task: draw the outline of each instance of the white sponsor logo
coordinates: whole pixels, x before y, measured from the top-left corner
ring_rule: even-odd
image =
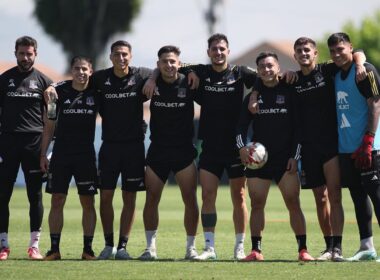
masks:
[[[206,78],[205,81],[207,82],[211,82],[210,78]]]
[[[95,190],[94,186],[91,186],[87,189],[90,191],[94,191]]]
[[[119,99],[124,98],[133,97],[137,96],[136,92],[129,92],[131,93],[125,92],[127,93],[115,93],[105,94],[105,98],[112,99]]]
[[[348,104],[347,98],[348,94],[346,92],[342,91],[338,91],[337,94],[337,103],[340,104]]]
[[[87,114],[88,112],[88,110],[86,109],[67,109],[63,110],[63,113],[66,114]]]
[[[230,92],[234,91],[234,87],[221,87],[209,86],[205,86],[205,90],[207,91],[220,93],[218,92]]]
[[[154,101],[154,106],[158,107],[175,108],[180,108],[185,106],[185,103],[181,103],[173,102],[169,103],[161,102],[156,101],[155,103]]]
[[[340,128],[346,128],[351,127],[351,125],[347,118],[346,117],[344,113],[342,113],[341,117],[341,121]]]
[[[24,92],[7,92],[7,96],[12,97],[18,97],[35,98],[42,99],[42,95],[41,97],[40,94],[36,93]]]
[[[287,113],[287,109],[269,108],[271,109],[263,109],[259,110],[259,114],[285,114]]]
[[[14,80],[15,79],[9,79],[9,82],[8,87],[15,87]]]
[[[378,176],[374,175],[371,180],[372,181],[378,180]]]
[[[71,104],[71,102],[68,98],[64,103],[65,104]]]

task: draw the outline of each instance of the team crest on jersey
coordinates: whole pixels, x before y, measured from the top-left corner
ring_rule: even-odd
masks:
[[[210,78],[206,78],[205,81],[207,82],[211,82],[211,79]]]
[[[110,86],[111,84],[109,76],[104,84],[105,85],[106,85]]]
[[[276,100],[276,104],[284,104],[285,102],[285,96],[283,95],[277,95]]]
[[[29,87],[31,89],[37,89],[38,88],[37,81],[35,80],[30,80]]]
[[[87,97],[86,100],[86,105],[93,106],[95,103],[94,99],[91,95],[90,97]]]
[[[128,86],[132,86],[136,84],[135,78],[132,76],[129,80],[127,84]]]
[[[323,82],[324,79],[322,74],[318,72],[314,75],[314,77],[317,84],[318,82],[318,84],[322,82]]]
[[[14,80],[15,79],[9,79],[9,82],[8,87],[15,87]]]
[[[235,83],[236,79],[235,81],[235,78],[231,72],[226,78],[226,82],[228,86],[229,85]]]
[[[178,92],[177,97],[180,98],[185,98],[186,96],[186,88],[178,88]]]

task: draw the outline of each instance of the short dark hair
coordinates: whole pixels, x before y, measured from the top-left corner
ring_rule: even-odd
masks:
[[[301,46],[307,44],[311,44],[315,49],[316,47],[316,42],[310,38],[306,37],[302,37],[298,38],[294,43],[294,47],[293,45],[294,50],[295,50],[297,46]]]
[[[89,58],[84,56],[78,55],[76,56],[74,56],[71,60],[70,65],[72,68],[74,64],[78,61],[84,61],[88,63],[91,67],[92,69],[92,60]]]
[[[229,43],[226,35],[219,33],[215,33],[217,34],[213,34],[210,38],[209,36],[208,43],[208,48],[210,48],[211,44],[215,41],[219,41],[224,40],[227,44],[227,48],[229,45]]]
[[[132,51],[132,47],[130,43],[124,40],[119,40],[115,42],[111,45],[110,49],[112,53],[114,49],[115,48],[121,46],[123,46],[128,47],[128,48],[130,52]]]
[[[18,48],[20,46],[30,46],[34,47],[35,50],[37,50],[37,42],[34,38],[27,36],[23,36],[19,38],[18,38],[15,43],[15,48],[16,52]]]
[[[172,53],[170,52],[177,54],[175,55],[179,56],[181,52],[179,48],[173,45],[167,45],[162,47],[161,47],[158,52],[157,54],[159,59],[160,58],[162,54],[167,53]]]
[[[266,52],[262,52],[257,56],[256,61],[256,65],[258,65],[260,60],[261,60],[268,57],[272,57],[276,59],[276,61],[278,61],[278,57],[276,53],[268,51],[264,51]]]
[[[341,32],[337,32],[339,33],[335,33],[331,35],[330,35],[327,41],[327,43],[329,47],[334,46],[340,43],[340,42],[344,42],[351,43],[350,39],[348,34]]]

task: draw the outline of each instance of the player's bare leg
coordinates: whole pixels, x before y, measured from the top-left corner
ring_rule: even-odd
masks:
[[[230,189],[231,197],[233,205],[233,219],[235,231],[235,237],[234,258],[238,260],[245,258],[244,249],[245,231],[247,223],[248,218],[248,214],[245,197],[245,187],[246,177],[240,177],[238,178],[230,179]]]
[[[195,238],[197,230],[199,219],[199,211],[196,192],[197,190],[197,173],[196,168],[194,163],[193,163],[177,173],[175,177],[181,191],[182,199],[184,203],[185,207],[184,220],[184,224],[187,236],[187,243],[186,250],[185,259],[195,259],[198,255],[195,248]]]

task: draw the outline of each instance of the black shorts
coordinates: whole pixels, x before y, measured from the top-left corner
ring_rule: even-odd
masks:
[[[339,154],[335,145],[327,145],[322,149],[307,143],[302,145],[300,167],[300,171],[301,189],[312,189],[326,184],[325,175],[324,176],[323,166],[324,164]]]
[[[202,150],[199,161],[198,168],[203,169],[211,173],[212,173],[220,179],[221,179],[224,169],[226,170],[229,179],[244,177],[244,173],[245,167],[241,162],[239,154],[237,152],[234,156],[228,157],[221,157],[216,153],[206,151]]]
[[[42,135],[39,133],[15,133],[11,134],[7,133],[2,133],[0,136],[0,192],[5,193],[11,192],[16,179],[20,164],[22,168],[24,175],[26,186],[29,189],[37,191],[35,192],[41,191],[43,174],[40,168],[40,148]]]
[[[253,170],[253,169],[246,168],[245,173],[246,177],[249,178],[258,178],[262,179],[273,180],[278,184],[286,171],[289,158],[289,153],[284,153],[274,156],[276,157],[270,156],[269,155],[268,160],[264,166],[258,169]]]
[[[182,147],[165,147],[152,143],[149,148],[148,151],[146,163],[156,174],[160,178],[163,183],[165,183],[171,171],[175,174],[180,171],[189,166],[193,162],[197,155],[197,151],[194,145],[190,144],[186,146]]]
[[[355,188],[367,188],[376,187],[376,188],[380,186],[380,151],[372,151],[372,166],[370,169],[362,170],[355,168],[355,161],[351,158],[351,154],[339,154],[339,161],[340,165],[341,179],[342,187]]]
[[[103,142],[99,152],[99,161],[100,189],[108,189],[112,190],[116,188],[118,178],[121,173],[122,190],[132,192],[143,191],[146,189],[144,184],[145,162],[145,150],[143,142],[125,142],[121,143],[107,142]]]
[[[96,165],[96,158],[94,153],[86,154],[62,155],[53,153],[49,167],[48,183],[46,187],[46,193],[54,193],[67,194],[71,178],[74,177],[79,195],[93,195],[97,194],[97,183],[98,179]]]

